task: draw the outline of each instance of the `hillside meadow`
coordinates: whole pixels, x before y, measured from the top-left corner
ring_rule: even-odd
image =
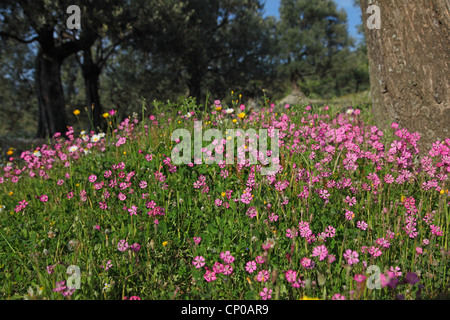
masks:
[[[213,107],[197,105],[191,98],[179,104],[155,103],[150,114],[144,104],[142,111],[122,120],[111,110],[102,116],[108,127],[107,132],[87,132],[75,124],[38,147],[20,153],[11,145],[0,176],[0,299],[86,299],[119,300],[128,299],[177,300],[221,299],[295,300],[300,299],[347,300],[438,299],[449,295],[449,209],[450,139],[435,143],[429,152],[420,154],[417,143],[421,136],[392,123],[390,130],[383,132],[372,124],[370,107],[341,109],[332,105],[287,105],[279,107],[267,102],[257,111],[248,109],[238,97],[229,106],[216,99]],[[262,161],[270,155],[256,152],[250,140],[236,151],[234,164],[197,162],[175,165],[171,153],[180,143],[171,136],[176,129],[194,130],[194,121],[202,121],[202,130],[219,129],[223,138],[203,142],[204,158],[223,154],[227,141],[234,138],[227,130],[267,129],[271,138],[275,129],[279,131],[279,162],[275,173],[261,175]],[[248,155],[254,151],[258,162],[251,164]],[[83,110],[74,110],[74,117],[82,116]],[[205,150],[212,143],[214,152]]]

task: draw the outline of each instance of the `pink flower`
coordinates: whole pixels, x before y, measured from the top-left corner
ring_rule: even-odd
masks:
[[[46,195],[40,195],[42,196],[38,199],[42,202],[47,202],[48,200],[48,196]]]
[[[147,182],[145,181],[141,181],[139,185],[141,189],[145,189],[147,186]]]
[[[63,280],[59,282],[56,282],[56,288],[52,289],[53,292],[60,292],[66,289],[67,287],[65,285],[65,280]]]
[[[48,264],[47,269],[48,274],[53,274],[54,272],[54,268],[55,266],[53,265],[49,265]]]
[[[196,256],[192,262],[192,263],[195,267],[199,269],[200,268],[204,266],[205,264],[205,258],[202,256]]]
[[[368,225],[365,221],[358,221],[357,224],[357,228],[358,228],[364,231],[365,230],[367,229]]]
[[[377,247],[372,246],[368,251],[372,256],[377,257],[381,255],[382,254],[381,250]]]
[[[312,256],[314,257],[319,256],[319,261],[320,261],[324,260],[327,256],[328,255],[328,251],[326,247],[323,245],[319,246],[318,246],[313,249],[313,253]]]
[[[297,274],[297,272],[292,270],[288,270],[287,272],[286,270],[285,276],[286,280],[290,283],[295,283]]]
[[[260,293],[261,298],[264,300],[271,299],[272,289],[268,289],[267,287],[264,287],[262,291]]]
[[[140,250],[141,247],[140,244],[136,243],[133,244],[129,247],[136,252]]]
[[[351,211],[347,210],[345,214],[346,219],[348,220],[352,220],[355,216],[355,214]]]
[[[346,300],[346,297],[345,296],[338,293],[337,292],[334,296],[333,294],[332,300]]]
[[[252,260],[252,261],[247,262],[246,266],[245,268],[247,272],[252,273],[257,269],[257,267],[256,262]]]
[[[250,207],[247,211],[247,213],[246,214],[251,218],[255,218],[253,217],[257,216],[257,211],[255,207]]]
[[[392,271],[392,276],[394,277],[398,277],[402,275],[402,273],[400,267],[396,266],[395,269],[392,265],[390,268],[391,273]]]
[[[422,248],[420,247],[416,247],[416,250],[417,254],[422,254],[423,252]]]
[[[327,256],[328,260],[328,264],[329,262],[330,264],[336,260],[335,256],[333,255],[329,255]]]
[[[107,271],[113,266],[111,260],[108,260],[106,264],[106,266],[101,265],[101,267],[105,269],[105,271]]]
[[[132,296],[127,300],[140,300],[142,299],[138,296]]]
[[[95,225],[94,228],[100,231],[101,229],[102,228],[98,225]]]
[[[229,264],[234,263],[232,262],[236,259],[230,254],[230,251],[225,251],[227,252],[223,252],[220,254],[220,258],[224,260],[225,263]]]
[[[130,216],[135,215],[137,215],[137,209],[138,209],[135,205],[131,205],[133,206],[129,209],[128,210],[129,214],[130,212]]]
[[[265,262],[262,256],[258,256],[255,258],[255,262],[259,264],[263,264]]]
[[[351,249],[347,249],[343,256],[348,261],[346,262],[350,265],[355,264],[358,262],[359,262],[358,256],[359,256],[357,252],[355,251],[351,252],[353,251]]]
[[[309,269],[313,268],[314,265],[313,264],[312,260],[308,258],[304,257],[305,258],[302,258],[300,262],[301,264],[304,268]]]
[[[95,175],[90,175],[88,179],[91,183],[95,182],[97,180],[97,176]]]
[[[232,266],[227,264],[227,266],[226,264],[223,268],[223,274],[225,275],[229,275],[233,272],[233,268]]]
[[[118,250],[122,252],[128,249],[129,246],[127,242],[125,241],[127,240],[120,240],[118,243]]]
[[[223,272],[224,266],[224,265],[218,262],[216,262],[213,267],[213,271],[217,274],[219,274]]]
[[[361,274],[358,274],[354,276],[354,280],[359,283],[362,283],[366,278],[366,276]]]
[[[268,271],[267,270],[263,270],[259,272],[257,276],[257,281],[261,282],[265,282],[269,279],[269,275],[270,276]]]
[[[201,237],[193,237],[194,242],[197,244],[199,244],[201,241]]]
[[[213,272],[209,270],[208,269],[204,275],[204,279],[208,282],[210,282],[216,280],[217,278],[214,272]]]

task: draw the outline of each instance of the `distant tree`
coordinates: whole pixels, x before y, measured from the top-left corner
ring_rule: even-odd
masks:
[[[319,0],[315,1],[305,0],[282,0],[280,8],[280,21],[278,25],[281,66],[281,73],[287,75],[294,93],[300,94],[302,90],[300,83],[305,84],[312,81],[319,82],[328,76],[328,72],[334,68],[333,64],[339,63],[338,53],[352,44],[347,32],[346,12],[342,10],[338,10],[333,0]]]
[[[38,46],[35,64],[35,81],[39,110],[37,137],[45,137],[58,132],[64,133],[67,129],[67,117],[65,109],[65,102],[63,88],[61,80],[61,67],[64,60],[80,51],[86,55],[84,74],[88,80],[97,77],[95,71],[98,66],[93,63],[89,53],[96,40],[100,39],[107,28],[114,29],[126,25],[121,18],[125,15],[130,20],[129,14],[123,9],[128,2],[124,0],[110,0],[100,1],[81,0],[77,2],[81,12],[81,29],[69,29],[66,24],[70,14],[66,13],[68,5],[66,1],[24,0],[15,1],[11,0],[4,0],[0,5],[0,14],[3,19],[0,22],[0,37],[26,44],[37,42]],[[92,96],[88,99],[95,103],[95,78],[92,84],[86,84],[90,88],[86,92]]]
[[[200,100],[204,97],[207,90],[215,94],[224,94],[232,88],[238,88],[244,91],[256,86],[251,82],[266,78],[272,72],[270,54],[272,43],[270,27],[275,22],[271,19],[263,19],[262,14],[263,6],[260,0],[220,0],[216,1],[200,0],[180,1],[168,0],[163,2],[157,2],[157,16],[149,12],[144,15],[153,17],[136,28],[137,34],[148,35],[144,42],[142,37],[138,36],[139,42],[134,43],[134,48],[143,50],[150,55],[152,60],[161,62],[170,68],[177,67],[174,76],[184,82],[188,90],[188,94]]]
[[[34,67],[33,60],[35,55],[29,45],[25,44],[17,44],[15,40],[0,39],[0,134],[11,134],[13,133],[22,137],[25,135],[30,136],[29,131],[34,130],[35,120],[37,116],[37,102],[34,90],[34,84],[32,74]]]

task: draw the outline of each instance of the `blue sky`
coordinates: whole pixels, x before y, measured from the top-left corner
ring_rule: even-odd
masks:
[[[347,13],[348,26],[350,35],[354,38],[358,40],[362,38],[357,32],[357,26],[361,24],[361,11],[359,6],[353,6],[354,0],[335,0],[336,3],[339,9],[344,9]],[[279,11],[278,11],[280,4],[281,0],[265,0],[265,12],[266,16],[274,16],[279,18]]]

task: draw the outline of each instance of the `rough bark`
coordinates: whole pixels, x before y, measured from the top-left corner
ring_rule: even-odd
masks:
[[[93,128],[90,129],[96,131],[99,129],[103,130],[105,129],[102,123],[101,119],[102,111],[102,107],[100,102],[99,87],[99,77],[101,73],[101,68],[93,61],[91,52],[89,47],[89,49],[83,51],[84,55],[82,69],[85,86],[87,105],[91,111],[91,116],[93,124]]]
[[[363,16],[363,20],[368,51],[370,74],[371,92],[375,120],[380,127],[385,129],[393,122],[399,123],[400,127],[406,128],[411,132],[419,132],[421,136],[419,143],[420,152],[426,152],[436,140],[444,140],[450,136],[450,100],[449,79],[450,47],[450,15],[449,10],[450,4],[448,0],[360,0]],[[376,5],[380,7],[381,15],[381,29],[369,29],[366,25],[366,20],[372,15],[365,12],[370,5]]]

